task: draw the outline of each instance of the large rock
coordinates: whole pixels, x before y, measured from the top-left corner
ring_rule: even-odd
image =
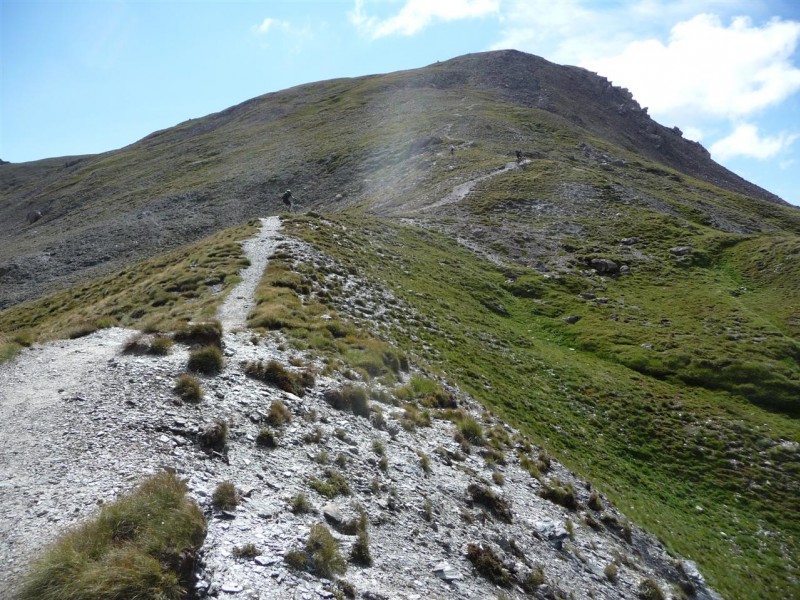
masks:
[[[609,259],[595,258],[590,261],[590,265],[597,273],[604,274],[613,274],[619,272],[619,265],[615,262]]]

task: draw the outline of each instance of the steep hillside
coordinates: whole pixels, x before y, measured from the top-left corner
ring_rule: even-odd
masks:
[[[800,211],[712,162],[703,148],[651,120],[627,93],[592,73],[511,51],[465,56],[412,71],[311,84],[265,96],[149,136],[125,149],[101,155],[0,166],[0,309],[0,356],[10,356],[36,339],[81,335],[99,327],[119,325],[169,333],[210,314],[231,286],[242,263],[235,243],[253,230],[252,217],[278,213],[281,192],[290,187],[306,215],[286,219],[286,234],[313,247],[315,253],[275,255],[285,264],[269,275],[248,326],[344,371],[369,381],[377,346],[355,338],[350,326],[321,320],[331,310],[387,344],[439,380],[469,395],[596,485],[627,515],[659,537],[670,551],[696,561],[711,584],[728,598],[794,598],[800,594],[800,399]],[[30,225],[24,219],[33,208],[43,216]],[[79,286],[45,297],[44,293],[86,280]],[[242,227],[205,237],[229,225]]]
[[[465,56],[412,71],[310,84],[259,97],[221,112],[157,132],[126,148],[99,155],[0,165],[0,308],[56,288],[104,273],[279,208],[279,194],[290,186],[306,208],[333,210],[356,203],[377,202],[376,210],[395,212],[409,205],[409,197],[436,194],[437,187],[494,167],[499,158],[512,156],[516,148],[534,157],[563,163],[583,156],[576,144],[611,145],[616,160],[636,160],[630,171],[658,176],[672,183],[664,166],[732,191],[781,204],[778,199],[715,164],[699,146],[651,120],[627,93],[588,71],[554,65],[539,58],[510,50]],[[470,157],[447,171],[431,169],[431,155],[452,145]],[[41,211],[42,218],[30,226],[25,219],[31,211]],[[675,182],[676,192],[687,184]]]

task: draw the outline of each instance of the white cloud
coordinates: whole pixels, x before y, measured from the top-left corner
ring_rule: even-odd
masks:
[[[579,64],[583,61],[616,55],[622,52],[628,44],[636,40],[668,33],[668,24],[688,19],[700,13],[744,14],[753,11],[753,0],[617,0],[613,2],[600,2],[594,0],[503,0],[501,21],[504,25],[500,41],[492,45],[492,49],[514,48],[540,55],[555,62],[567,64]]]
[[[700,128],[693,126],[685,126],[683,129],[683,137],[687,139],[699,142],[704,138],[704,132]]]
[[[755,124],[739,124],[730,135],[717,141],[711,146],[710,151],[715,158],[723,161],[738,156],[765,160],[774,157],[791,146],[799,135],[783,132],[778,135],[761,137]]]
[[[431,24],[435,21],[450,21],[471,18],[484,17],[498,12],[500,7],[500,0],[406,0],[401,9],[394,15],[383,19],[373,16],[368,16],[364,10],[365,0],[356,0],[354,8],[349,14],[350,21],[360,30],[374,39],[394,35],[404,35],[409,36],[417,33]]]
[[[260,24],[253,27],[253,31],[258,34],[262,35],[266,35],[269,31],[275,28],[279,28],[286,30],[291,26],[287,22],[268,17],[267,16]]]
[[[636,99],[656,116],[679,112],[687,113],[698,112],[714,117],[733,118],[745,116],[779,103],[800,89],[800,71],[790,61],[800,39],[800,22],[773,19],[761,27],[754,26],[748,17],[735,17],[727,28],[716,15],[701,14],[673,26],[666,44],[654,38],[630,42],[622,52],[614,56],[583,61],[583,65],[606,76],[615,83],[630,88]]]

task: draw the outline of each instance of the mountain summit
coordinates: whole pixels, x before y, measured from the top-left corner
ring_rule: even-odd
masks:
[[[359,203],[383,215],[422,209],[435,202],[433,172],[422,163],[433,153],[455,146],[461,157],[467,147],[500,161],[520,150],[525,156],[552,164],[593,160],[606,168],[617,168],[603,159],[613,154],[617,164],[642,160],[649,164],[631,168],[630,172],[664,170],[663,178],[689,177],[741,196],[784,205],[782,200],[714,163],[702,146],[653,121],[627,91],[584,69],[556,65],[538,57],[511,50],[467,55],[416,70],[310,84],[258,97],[223,111],[152,134],[126,148],[98,155],[58,158],[20,164],[4,164],[0,170],[0,308],[85,277],[108,272],[132,261],[191,241],[224,227],[282,207],[278,196],[291,186],[305,209],[334,210]],[[442,183],[466,177],[486,163],[461,161]],[[409,205],[410,196],[420,197]]]

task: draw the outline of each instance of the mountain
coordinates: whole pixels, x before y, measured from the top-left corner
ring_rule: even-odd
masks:
[[[317,266],[298,261],[283,287],[311,295],[410,355],[532,437],[614,500],[629,516],[661,538],[669,550],[697,561],[713,586],[729,598],[794,597],[798,591],[800,459],[800,311],[800,211],[713,162],[700,145],[653,121],[628,93],[595,74],[512,50],[463,56],[415,70],[309,84],[256,98],[224,111],[157,132],[125,148],[104,154],[0,165],[0,308],[0,327],[9,348],[103,323],[170,331],[175,322],[208,315],[213,292],[229,288],[235,252],[226,229],[283,209],[279,196],[289,187],[306,216],[287,219],[287,233],[408,304],[409,314],[383,322],[380,307],[361,302],[353,287],[329,282]],[[321,341],[305,328],[297,307],[277,304],[250,327],[282,330],[313,349]]]

